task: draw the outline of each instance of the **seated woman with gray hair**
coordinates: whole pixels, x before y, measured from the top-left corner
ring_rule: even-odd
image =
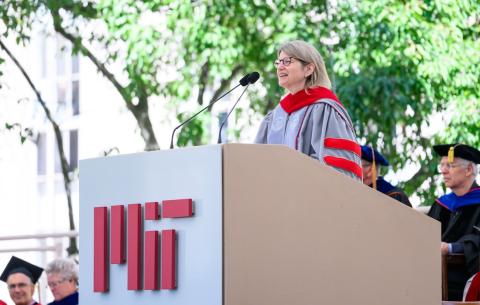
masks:
[[[53,261],[47,266],[46,270],[48,285],[54,297],[54,301],[47,305],[78,305],[79,294],[78,293],[78,266],[72,259],[58,258]]]

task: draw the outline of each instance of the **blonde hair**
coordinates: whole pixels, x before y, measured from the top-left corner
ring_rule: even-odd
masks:
[[[313,73],[307,77],[305,85],[305,89],[321,86],[326,88],[331,89],[331,82],[327,73],[325,63],[321,55],[314,46],[304,41],[298,40],[293,40],[282,44],[278,50],[277,55],[279,55],[282,51],[290,56],[291,56],[300,60],[304,66],[311,63],[315,66]]]

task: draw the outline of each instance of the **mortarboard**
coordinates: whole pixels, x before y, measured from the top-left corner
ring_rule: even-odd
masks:
[[[26,261],[13,256],[12,257],[0,277],[1,281],[7,282],[8,277],[12,274],[17,273],[21,273],[27,276],[31,279],[33,284],[37,282],[43,271],[43,269]]]
[[[390,165],[389,164],[389,163],[384,156],[379,153],[378,151],[367,145],[362,145],[361,147],[362,159],[372,163],[372,169],[371,167],[372,177],[372,185],[373,189],[377,190],[377,179],[376,174],[377,176],[376,164],[386,166]]]
[[[386,158],[382,155],[376,150],[371,147],[366,145],[362,145],[361,147],[361,151],[362,155],[361,158],[367,161],[372,163],[376,163],[380,165],[386,166],[390,165]]]
[[[436,153],[441,156],[448,156],[448,163],[452,163],[455,157],[461,158],[466,160],[474,162],[476,164],[480,164],[480,151],[470,146],[463,144],[456,143],[454,144],[433,145],[433,148]]]

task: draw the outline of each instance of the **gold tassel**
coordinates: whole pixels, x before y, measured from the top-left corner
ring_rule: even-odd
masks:
[[[454,162],[454,148],[456,147],[452,146],[449,148],[448,155],[448,163],[450,163],[450,164]]]

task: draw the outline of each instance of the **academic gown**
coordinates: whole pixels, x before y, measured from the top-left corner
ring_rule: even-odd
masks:
[[[268,113],[262,122],[254,142],[260,144],[284,144],[313,158],[360,182],[362,179],[360,146],[358,145],[352,123],[347,111],[339,102],[329,98],[323,98],[292,112],[288,112],[279,104],[275,109]]]
[[[79,296],[78,291],[70,295],[59,301],[55,301],[48,304],[49,305],[78,305],[79,303]]]
[[[410,207],[412,207],[412,206],[407,195],[405,194],[403,190],[399,188],[394,186],[385,180],[384,181],[383,177],[378,177],[377,180],[377,190],[394,199]]]
[[[453,193],[438,198],[428,213],[429,216],[441,222],[441,239],[443,242],[456,244],[462,246],[466,262],[465,266],[450,266],[448,272],[448,290],[449,300],[461,300],[466,281],[479,270],[480,233],[477,228],[480,228],[480,189],[475,182],[468,193],[462,196],[457,196]]]

